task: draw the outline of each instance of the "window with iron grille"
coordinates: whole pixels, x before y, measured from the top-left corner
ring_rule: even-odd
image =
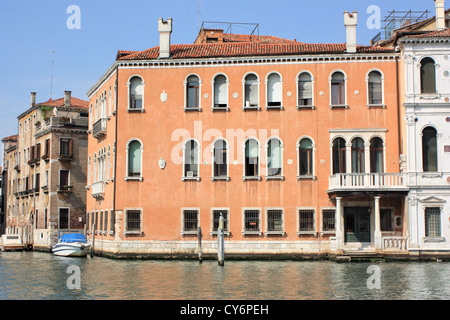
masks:
[[[198,217],[199,211],[197,210],[183,210],[183,231],[186,232],[197,232],[198,230]]]
[[[284,231],[283,228],[283,210],[279,209],[270,209],[268,210],[267,211],[267,231],[270,232],[280,232]]]
[[[425,208],[425,236],[428,237],[440,237],[441,235],[441,209],[437,207],[427,207],[429,208]]]
[[[311,209],[301,209],[298,211],[299,215],[299,231],[314,231],[314,215],[315,211]]]
[[[247,232],[256,231],[260,231],[260,210],[244,210],[244,231]]]
[[[322,220],[323,224],[322,226],[323,231],[335,231],[335,209],[324,209],[322,212]]]
[[[228,223],[229,211],[226,209],[216,209],[214,210],[213,211],[213,232],[217,232],[218,231],[220,215],[222,214],[224,221],[224,230],[225,232],[229,231],[228,227]]]
[[[131,232],[140,232],[141,230],[141,211],[139,210],[130,210],[126,211],[126,231]]]

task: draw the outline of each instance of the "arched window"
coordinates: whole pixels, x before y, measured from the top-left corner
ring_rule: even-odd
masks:
[[[422,133],[422,144],[423,166],[423,172],[438,172],[437,153],[437,130],[432,127],[426,127]]]
[[[384,172],[383,157],[383,142],[381,138],[377,137],[371,139],[370,144],[370,155],[371,173],[382,173]]]
[[[364,173],[365,171],[365,162],[364,145],[364,141],[360,138],[354,138],[352,141],[352,173]]]
[[[200,82],[199,78],[195,75],[192,75],[187,78],[187,93],[186,91],[187,96],[186,98],[187,104],[187,108],[200,108]]]
[[[303,138],[300,142],[298,147],[299,157],[299,176],[312,176],[313,174],[313,146],[312,141],[308,138]]]
[[[378,71],[371,71],[368,76],[368,100],[369,98],[368,104],[371,105],[380,105],[383,103],[382,90],[382,76],[380,72]]]
[[[268,76],[267,83],[267,106],[281,106],[282,104],[282,83],[280,75],[276,73],[273,73]]]
[[[134,140],[129,143],[128,148],[128,177],[140,177],[141,175],[142,153],[142,147],[140,142],[136,140]]]
[[[282,147],[281,142],[280,140],[276,138],[271,138],[268,143],[267,154],[268,163],[267,170],[267,176],[281,176],[282,172]]]
[[[304,72],[299,75],[298,82],[298,105],[301,106],[312,106],[313,91],[312,90],[312,78],[310,74],[306,72]]]
[[[227,78],[223,75],[219,75],[214,78],[214,107],[217,108],[227,108],[228,106]]]
[[[245,77],[245,92],[244,96],[245,102],[245,107],[258,107],[259,105],[259,96],[258,98],[259,84],[258,77],[254,74],[250,74]]]
[[[248,177],[254,177],[259,176],[259,147],[258,142],[254,139],[250,139],[246,141],[245,146],[245,176]]]
[[[188,140],[185,145],[184,156],[184,177],[190,178],[194,178],[198,177],[199,171],[199,147],[197,142],[193,140]]]
[[[144,88],[143,81],[140,77],[136,76],[135,76],[130,79],[130,89],[129,102],[130,100],[129,107],[131,109],[142,109],[143,107]]]
[[[346,143],[344,139],[342,138],[338,138],[333,141],[332,154],[333,152],[333,174],[342,173],[346,173]]]
[[[421,93],[436,93],[436,78],[435,61],[431,58],[426,58],[422,59],[421,64]]]
[[[214,177],[227,177],[228,175],[227,160],[227,145],[226,141],[222,140],[217,140],[214,144],[213,154],[214,160],[213,158],[214,163],[213,174]]]
[[[338,72],[333,73],[331,80],[331,105],[344,105],[346,104],[345,93],[345,77],[343,73],[338,71]]]

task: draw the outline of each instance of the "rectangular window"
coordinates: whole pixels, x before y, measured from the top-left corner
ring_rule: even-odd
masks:
[[[126,232],[141,232],[141,210],[127,210],[126,213]]]
[[[248,210],[244,210],[244,232],[259,232],[260,230],[260,210],[258,209],[246,209]]]
[[[335,231],[335,209],[324,209],[322,212],[322,220],[323,222],[322,227],[322,231],[326,232],[330,232]]]
[[[72,139],[65,138],[61,138],[63,139],[60,139],[60,156],[68,157],[73,155],[73,151],[72,148],[73,143]]]
[[[270,209],[268,210],[267,211],[267,231],[270,232],[282,232],[284,231],[283,222],[283,210],[279,209]]]
[[[437,207],[427,207],[429,208],[425,208],[425,236],[428,237],[440,237],[441,235],[441,209]]]
[[[99,223],[100,221],[99,229],[97,230],[102,231],[104,230],[103,227],[103,211],[101,211],[100,214],[100,219]]]
[[[298,210],[299,218],[299,231],[302,232],[311,232],[315,231],[314,228],[314,218],[315,210],[311,209],[300,209]]]
[[[198,230],[199,220],[198,222],[199,216],[199,210],[194,210],[188,209],[190,210],[183,210],[183,232],[197,232]]]
[[[45,150],[44,159],[48,159],[50,156],[50,139],[46,139],[45,142]]]
[[[59,211],[59,229],[69,229],[69,208],[60,208]]]
[[[229,227],[228,229],[229,223],[228,221],[229,217],[229,211],[226,209],[214,209],[213,212],[213,232],[217,232],[218,231],[220,215],[222,214],[224,221],[224,226],[223,224],[224,230],[225,232],[229,231]]]
[[[35,176],[35,191],[39,191],[40,187],[40,173],[36,173]]]
[[[60,170],[60,178],[59,180],[60,184],[59,184],[61,188],[68,187],[69,185],[69,170],[67,170],[63,169],[65,170]]]
[[[49,209],[45,208],[44,213],[44,229],[47,229],[47,224],[48,214],[48,210]]]

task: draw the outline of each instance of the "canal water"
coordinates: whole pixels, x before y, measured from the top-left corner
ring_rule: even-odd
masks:
[[[279,300],[412,300],[416,299],[437,300],[450,298],[450,262],[385,262],[339,263],[328,261],[226,261],[224,267],[220,267],[216,261],[205,261],[201,264],[196,261],[117,260],[97,257],[77,258],[56,257],[49,253],[35,252],[0,252],[0,300],[135,300]]]

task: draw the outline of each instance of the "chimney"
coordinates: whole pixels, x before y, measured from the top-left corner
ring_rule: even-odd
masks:
[[[445,0],[433,0],[435,1],[436,15],[436,30],[438,31],[446,29],[445,22],[445,4],[444,6]]]
[[[350,12],[346,11],[344,13],[344,22],[346,29],[346,43],[347,53],[356,53],[356,36],[357,16],[357,12],[353,10],[353,13],[348,13]]]
[[[31,92],[31,107],[34,107],[36,104],[36,92]]]
[[[64,102],[64,107],[70,107],[71,103],[71,91],[65,91]]]
[[[162,59],[170,58],[170,50],[172,27],[172,18],[168,18],[166,22],[162,18],[158,18],[158,29],[160,36],[160,53],[159,58]]]

